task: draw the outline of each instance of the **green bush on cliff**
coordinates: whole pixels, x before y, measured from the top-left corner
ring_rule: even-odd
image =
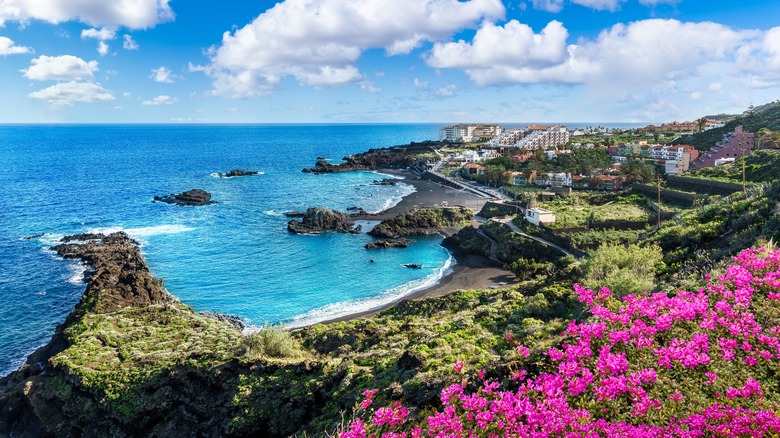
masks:
[[[243,344],[246,350],[245,355],[251,359],[256,359],[261,357],[274,358],[300,358],[305,354],[301,348],[300,344],[283,325],[265,325],[258,331],[248,336],[244,339]]]
[[[662,261],[663,255],[659,246],[642,247],[634,244],[628,246],[607,244],[600,247],[593,253],[584,266],[585,275],[582,283],[587,287],[596,290],[602,287],[609,286],[614,296],[623,296],[631,294],[640,294],[652,291],[655,285],[656,274],[666,268]]]

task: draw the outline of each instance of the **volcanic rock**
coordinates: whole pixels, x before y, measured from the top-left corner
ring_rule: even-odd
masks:
[[[161,196],[155,196],[154,201],[164,202],[166,203],[184,206],[198,206],[207,205],[213,203],[211,200],[211,194],[201,189],[195,189],[177,194],[173,194]]]
[[[370,242],[364,246],[366,249],[387,248],[405,248],[409,246],[412,242],[411,240],[404,238],[400,238],[398,239],[378,240]]]
[[[234,169],[229,171],[225,173],[218,173],[217,176],[221,178],[230,178],[244,176],[248,176],[257,175],[261,173],[258,171],[250,171],[238,169]]]
[[[328,231],[335,231],[345,233],[354,233],[359,232],[360,226],[353,229],[354,223],[349,215],[347,214],[323,207],[312,207],[307,210],[301,221],[291,220],[288,224],[288,231],[297,234],[317,234]]]

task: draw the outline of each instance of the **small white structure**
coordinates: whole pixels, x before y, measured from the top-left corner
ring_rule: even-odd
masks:
[[[528,222],[537,226],[540,226],[540,224],[550,224],[555,222],[555,215],[550,211],[545,209],[539,208],[530,208],[526,210],[525,218]]]

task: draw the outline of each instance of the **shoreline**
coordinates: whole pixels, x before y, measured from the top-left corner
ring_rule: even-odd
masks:
[[[454,253],[446,248],[455,262],[434,285],[408,293],[390,302],[375,308],[304,325],[294,328],[297,330],[315,325],[349,321],[369,317],[394,306],[402,301],[444,296],[460,290],[477,289],[485,289],[491,286],[507,287],[520,283],[512,272],[496,266],[483,256]],[[381,220],[391,218],[415,208],[424,207],[432,207],[446,201],[451,206],[461,205],[462,206],[484,204],[485,200],[469,193],[454,189],[429,180],[419,179],[412,171],[395,169],[379,169],[375,172],[388,175],[405,177],[399,182],[414,186],[416,191],[404,197],[394,206],[386,210],[360,219],[365,220]],[[442,234],[446,237],[457,233],[461,228],[444,229]]]

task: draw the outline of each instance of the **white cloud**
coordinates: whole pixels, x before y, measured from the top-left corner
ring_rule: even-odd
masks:
[[[381,89],[375,86],[372,82],[368,81],[363,81],[359,83],[361,90],[371,93],[377,93],[382,91]]]
[[[392,2],[381,0],[286,0],[269,9],[247,25],[233,32],[224,32],[221,46],[210,49],[211,64],[205,67],[195,67],[213,77],[215,94],[237,97],[264,95],[273,90],[283,77],[292,76],[302,83],[317,87],[354,83],[360,84],[363,77],[354,64],[364,51],[371,48],[381,48],[389,55],[407,54],[426,41],[438,41],[449,37],[457,31],[474,26],[482,20],[503,18],[505,10],[500,0],[396,0]]]
[[[103,41],[99,41],[98,45],[97,50],[100,56],[104,56],[108,54],[110,48],[108,44]]]
[[[676,4],[683,0],[639,0],[639,3],[646,6],[655,6],[659,4]]]
[[[534,34],[530,28],[513,20],[503,26],[484,24],[470,42],[436,44],[426,60],[429,66],[437,68],[456,68],[464,70],[476,83],[483,86],[517,83],[584,83],[631,87],[657,83],[680,76],[687,77],[696,74],[703,65],[724,62],[747,40],[756,37],[754,32],[739,32],[715,23],[684,23],[674,20],[648,20],[616,25],[604,31],[594,40],[581,40],[576,44],[566,45],[568,33],[560,23],[552,20],[540,34]]]
[[[131,35],[127,34],[123,35],[123,48],[126,50],[138,50],[139,46],[136,41],[134,41]]]
[[[100,29],[93,28],[87,29],[82,30],[81,35],[82,40],[87,38],[96,39],[101,41],[112,40],[116,38],[116,32],[104,27]]]
[[[533,0],[533,7],[536,9],[542,10],[553,13],[559,13],[563,8],[563,0]]]
[[[150,77],[156,82],[163,83],[174,83],[176,78],[178,78],[178,76],[172,73],[171,70],[163,66],[155,69],[151,69],[151,73]]]
[[[431,94],[433,97],[444,98],[451,97],[455,96],[457,88],[456,84],[447,84],[445,85],[431,90]]]
[[[65,55],[56,57],[42,56],[31,60],[31,64],[29,68],[23,71],[25,77],[32,80],[45,81],[53,80],[62,81],[88,80],[93,78],[95,73],[98,69],[98,61],[93,61],[87,62],[80,58],[70,55]]]
[[[567,31],[559,21],[551,21],[539,34],[535,34],[530,27],[515,20],[512,20],[502,27],[487,22],[479,29],[471,42],[461,40],[457,42],[435,44],[426,61],[429,66],[436,68],[454,68],[463,69],[478,83],[482,85],[505,82],[533,82],[529,76],[536,72],[543,71],[565,64],[570,57],[566,47]]]
[[[13,41],[9,38],[0,36],[0,56],[3,56],[15,54],[21,54],[30,53],[33,51],[28,47],[15,45]]]
[[[6,21],[14,21],[39,20],[56,23],[74,20],[80,21],[93,26],[122,26],[134,29],[143,29],[153,27],[160,23],[174,20],[174,13],[168,4],[170,0],[123,0],[117,1],[95,0],[47,0],[43,2],[39,0],[1,0],[0,5],[0,27]]]
[[[175,97],[173,97],[166,95],[160,95],[150,100],[142,101],[142,105],[152,106],[161,105],[170,105],[175,103],[179,100]]]
[[[94,83],[70,81],[71,82],[62,82],[41,90],[30,93],[28,96],[37,99],[46,100],[50,103],[56,106],[72,106],[76,103],[81,102],[98,102],[113,101],[114,97],[110,92],[99,85]]]
[[[695,92],[691,93],[690,98],[695,101],[697,100],[701,100],[703,96],[703,94],[702,93],[697,91],[698,92]]]
[[[725,87],[724,86],[722,82],[711,82],[708,87],[708,91],[713,92],[719,91],[723,89]]]
[[[620,4],[626,0],[571,0],[571,2],[586,7],[597,10],[606,10],[613,11],[617,10]]]

